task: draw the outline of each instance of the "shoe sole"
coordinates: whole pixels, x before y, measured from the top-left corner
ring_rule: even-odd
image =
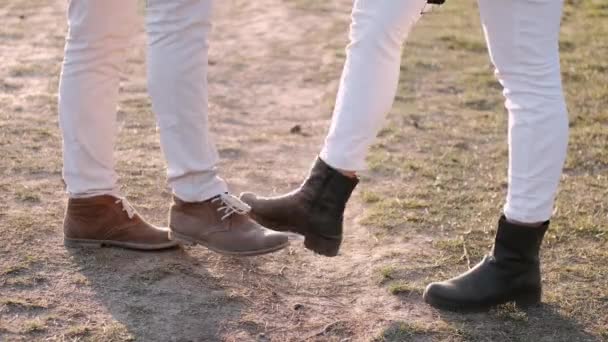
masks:
[[[510,302],[514,302],[518,308],[524,309],[539,305],[541,302],[541,293],[532,293],[520,294],[511,298],[495,302],[494,303],[485,305],[475,304],[474,305],[457,303],[448,301],[438,298],[429,296],[425,293],[423,296],[424,301],[431,306],[438,309],[455,312],[466,313],[473,313],[486,312],[499,305],[505,304]]]
[[[187,245],[194,246],[198,244],[212,251],[223,255],[232,256],[255,256],[272,253],[280,250],[286,248],[289,244],[289,240],[280,245],[274,246],[270,248],[259,250],[239,252],[224,250],[216,248],[212,246],[205,241],[194,239],[188,236],[169,230],[169,238],[174,241]]]
[[[251,218],[260,224],[266,227],[277,231],[286,232],[286,231],[298,234],[304,237],[304,246],[308,249],[318,254],[329,257],[333,257],[337,256],[341,245],[341,239],[335,238],[330,238],[308,232],[303,232],[296,228],[296,227],[280,225],[272,221],[259,216],[252,212],[249,213]]]
[[[64,238],[64,246],[70,248],[94,248],[111,247],[115,247],[134,250],[149,251],[162,250],[177,247],[179,243],[172,241],[160,244],[152,244],[154,245],[146,244],[134,243],[105,240],[77,239]]]

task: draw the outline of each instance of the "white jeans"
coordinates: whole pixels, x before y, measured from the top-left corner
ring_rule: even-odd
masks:
[[[116,114],[120,74],[125,62],[126,49],[131,48],[132,40],[137,31],[137,0],[70,0],[68,12],[68,30],[59,94],[59,113],[64,142],[64,177],[70,197],[82,197],[119,193],[113,155],[116,133]],[[160,130],[162,148],[168,163],[168,181],[176,196],[185,201],[201,201],[227,191],[227,185],[216,173],[218,155],[208,129],[207,76],[208,38],[211,28],[212,0],[148,0],[146,25],[148,36],[148,86]]]
[[[504,210],[507,218],[522,222],[538,222],[548,220],[552,214],[554,201],[566,154],[568,135],[568,117],[561,84],[558,45],[561,14],[563,5],[562,0],[479,0],[482,22],[496,76],[504,88],[505,104],[509,114],[509,188]],[[356,0],[352,15],[351,38],[330,131],[320,157],[335,168],[354,171],[365,169],[365,157],[393,103],[399,79],[401,47],[418,18],[426,0]]]

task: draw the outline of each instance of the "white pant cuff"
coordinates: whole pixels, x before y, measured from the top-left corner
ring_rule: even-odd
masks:
[[[346,157],[342,156],[337,156],[333,154],[328,153],[326,149],[323,149],[319,156],[323,161],[331,167],[338,170],[355,172],[362,171],[366,169],[366,165],[365,161],[357,161],[353,159],[352,160]]]
[[[211,183],[200,186],[200,184],[194,184],[190,183],[188,184],[182,183],[173,185],[173,193],[176,197],[185,202],[200,202],[205,201],[223,193],[229,192],[228,186],[223,179],[216,177]]]
[[[510,206],[505,206],[504,211],[505,217],[509,220],[515,221],[523,223],[535,223],[548,221],[552,215],[552,209],[539,210],[533,211],[518,209],[514,208]]]

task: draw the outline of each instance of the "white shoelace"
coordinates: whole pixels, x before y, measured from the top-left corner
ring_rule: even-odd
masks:
[[[243,202],[238,198],[228,193],[224,193],[210,201],[213,202],[221,201],[222,206],[217,209],[219,212],[223,212],[222,220],[223,220],[229,217],[233,214],[244,215],[248,214],[251,210],[251,207],[247,204]]]
[[[126,212],[129,218],[130,219],[131,219],[135,216],[136,212],[132,205],[123,197],[118,197],[116,201],[115,202],[116,204],[121,203],[123,209],[121,210]]]

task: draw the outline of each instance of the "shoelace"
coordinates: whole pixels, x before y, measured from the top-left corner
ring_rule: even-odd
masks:
[[[134,208],[132,206],[126,199],[122,197],[118,197],[116,201],[115,202],[116,204],[121,203],[122,207],[122,211],[125,211],[130,219],[131,219],[135,216],[136,212]]]
[[[222,206],[217,209],[219,212],[223,212],[222,221],[234,214],[242,215],[246,215],[251,211],[251,207],[247,204],[243,202],[238,198],[228,193],[224,193],[215,198],[210,201],[213,202],[221,201]]]

